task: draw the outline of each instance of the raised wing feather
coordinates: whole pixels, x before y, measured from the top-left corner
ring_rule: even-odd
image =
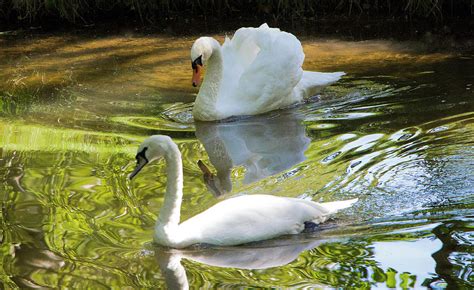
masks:
[[[284,32],[279,32],[276,37],[263,31],[259,31],[259,46],[262,48],[258,55],[249,67],[245,70],[240,78],[238,87],[241,95],[241,99],[254,100],[257,106],[268,106],[275,109],[287,103],[288,97],[301,78],[302,72],[302,64],[304,60],[304,54],[300,42],[291,34]]]
[[[218,106],[220,110],[231,111],[233,115],[248,115],[260,110],[264,107],[268,107],[268,111],[287,106],[295,102],[293,98],[293,89],[301,79],[302,71],[301,67],[304,60],[304,54],[300,42],[291,34],[283,32],[276,28],[270,28],[265,24],[257,28],[240,28],[231,40],[227,40],[223,46],[224,70],[219,102]]]

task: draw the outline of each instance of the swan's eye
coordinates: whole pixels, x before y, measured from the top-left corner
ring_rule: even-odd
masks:
[[[197,65],[198,65],[202,66],[202,55],[201,55],[193,61],[192,62],[192,69],[197,71]]]
[[[135,158],[136,158],[137,162],[139,162],[139,159],[142,158],[147,162],[148,162],[148,158],[147,160],[145,153],[147,151],[148,147],[144,147],[143,150],[138,153],[137,154]]]

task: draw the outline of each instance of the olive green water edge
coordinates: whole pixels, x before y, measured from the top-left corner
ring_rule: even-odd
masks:
[[[216,124],[192,123],[190,110],[195,92],[190,85],[189,47],[194,39],[171,37],[135,37],[81,38],[71,35],[1,45],[0,74],[3,95],[0,116],[2,231],[1,238],[2,258],[1,279],[6,288],[39,286],[61,288],[171,287],[188,283],[192,287],[305,287],[420,287],[424,285],[469,288],[473,283],[473,173],[474,163],[473,56],[469,54],[419,52],[416,45],[386,41],[349,42],[327,39],[305,39],[304,46],[306,56],[305,69],[329,71],[345,70],[348,74],[341,82],[325,91],[319,100],[288,110],[230,123]],[[199,248],[179,252],[151,245],[154,221],[162,203],[166,179],[163,163],[149,165],[132,183],[126,178],[133,166],[136,147],[147,136],[158,133],[172,135],[183,152],[185,183],[182,218],[187,219],[232,194],[266,193],[325,201],[358,197],[360,201],[352,208],[341,213],[315,233],[233,248]],[[214,167],[221,191],[233,191],[218,199],[206,185],[196,162],[199,158]],[[254,257],[257,262],[237,261],[234,267],[218,267],[230,257]],[[241,160],[235,158],[232,144],[246,152]],[[183,271],[185,280],[174,275]]]

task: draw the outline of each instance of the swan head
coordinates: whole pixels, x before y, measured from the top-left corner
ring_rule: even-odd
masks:
[[[137,163],[135,168],[133,172],[129,176],[130,180],[134,177],[149,163],[162,158],[171,150],[170,146],[176,145],[169,136],[161,135],[155,135],[146,139],[139,147],[137,151],[136,158]]]
[[[195,87],[199,85],[201,81],[201,74],[203,66],[211,56],[213,51],[212,42],[212,38],[208,37],[199,37],[194,43],[191,49],[191,60],[193,72],[192,84]]]

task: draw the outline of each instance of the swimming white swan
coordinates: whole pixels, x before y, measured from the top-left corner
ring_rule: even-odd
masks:
[[[231,198],[221,202],[180,224],[180,213],[183,191],[183,178],[181,154],[177,145],[168,136],[156,135],[145,140],[138,149],[136,157],[138,165],[130,175],[131,179],[148,163],[163,157],[167,163],[167,186],[163,204],[155,228],[154,241],[161,245],[177,248],[183,248],[193,244],[201,243],[224,246],[235,245],[268,239],[283,235],[300,233],[305,229],[305,225],[324,222],[330,214],[334,213],[338,210],[351,206],[358,199],[325,203],[318,203],[300,199],[267,195],[248,195]]]
[[[193,115],[196,120],[208,121],[224,119],[232,116],[249,115],[255,115],[287,107],[319,92],[322,88],[339,80],[346,73],[342,72],[326,73],[303,71],[302,66],[305,57],[300,41],[292,34],[281,31],[277,28],[269,28],[266,23],[257,28],[241,28],[237,30],[232,39],[227,38],[222,46],[213,37],[202,37],[196,40],[191,49],[191,57],[193,72],[193,86],[199,86],[202,67],[207,65],[207,72],[194,104]]]

